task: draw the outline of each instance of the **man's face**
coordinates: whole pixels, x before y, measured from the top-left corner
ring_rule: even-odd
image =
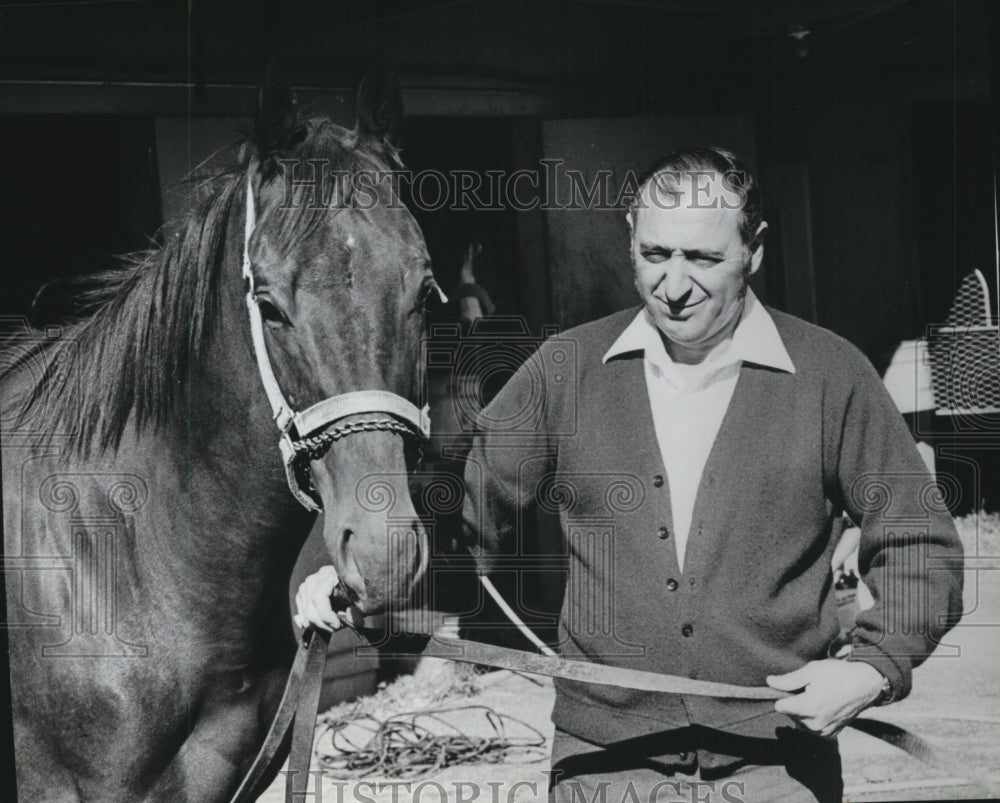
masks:
[[[741,210],[735,208],[735,197],[720,184],[702,177],[696,190],[689,180],[673,186],[673,195],[651,183],[643,191],[640,206],[630,220],[632,231],[631,249],[637,288],[653,320],[664,337],[670,357],[680,362],[698,363],[734,329],[742,309],[747,279],[759,267],[763,251],[761,244],[752,253],[740,237]],[[767,227],[762,222],[758,235]]]

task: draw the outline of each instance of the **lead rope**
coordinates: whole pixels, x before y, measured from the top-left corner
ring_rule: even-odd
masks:
[[[530,629],[510,606],[495,587],[487,576],[479,575],[480,582],[487,592],[497,604],[508,618],[523,635],[544,655],[553,657],[557,655],[550,647],[543,642],[539,636]]]

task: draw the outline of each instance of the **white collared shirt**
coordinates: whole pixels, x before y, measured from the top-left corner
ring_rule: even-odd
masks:
[[[717,345],[701,363],[694,365],[676,364],[668,355],[654,323],[645,308],[637,315],[604,356],[603,361],[628,352],[643,351],[645,376],[655,431],[669,485],[673,522],[673,532],[679,566],[683,571],[684,559],[697,493],[704,468],[735,389],[742,363],[747,361],[794,373],[795,369],[772,319],[752,291],[748,290],[741,318],[731,338]]]

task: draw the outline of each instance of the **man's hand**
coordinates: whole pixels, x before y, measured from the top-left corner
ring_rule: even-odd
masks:
[[[296,625],[303,629],[309,626],[333,632],[345,624],[339,616],[349,617],[350,621],[357,623],[361,618],[354,615],[353,609],[338,615],[332,608],[330,597],[339,582],[339,578],[333,566],[324,566],[304,580],[297,591],[295,602],[297,611],[293,618]]]
[[[790,692],[801,690],[798,694],[775,702],[775,710],[790,716],[806,729],[825,737],[834,736],[863,710],[878,698],[884,679],[880,672],[867,663],[832,659],[811,661],[797,670],[786,674],[767,677],[767,684],[773,688]]]

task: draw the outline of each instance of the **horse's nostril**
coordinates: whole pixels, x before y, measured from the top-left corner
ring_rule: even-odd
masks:
[[[337,611],[345,610],[351,606],[357,606],[361,596],[352,588],[343,582],[339,582],[332,591],[330,599],[332,607]]]
[[[354,531],[350,528],[344,528],[342,535],[342,542],[345,546],[348,543],[354,534]]]

